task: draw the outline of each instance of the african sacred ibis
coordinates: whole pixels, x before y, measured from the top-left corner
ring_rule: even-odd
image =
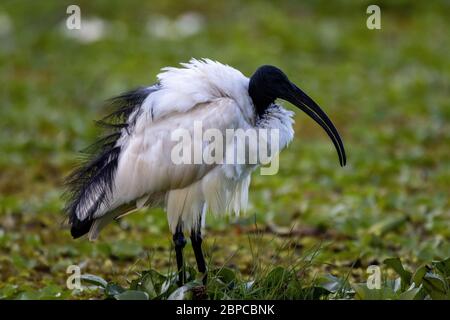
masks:
[[[202,241],[201,230],[207,212],[223,213],[244,211],[246,205],[251,172],[259,164],[218,162],[211,164],[174,163],[171,159],[172,150],[176,142],[171,139],[171,132],[182,127],[192,134],[194,121],[201,121],[205,128],[214,128],[224,132],[229,129],[275,129],[279,131],[278,151],[282,149],[293,139],[292,113],[274,102],[277,98],[283,99],[298,107],[312,118],[326,131],[336,148],[341,166],[345,166],[346,158],[344,147],[338,131],[325,113],[313,100],[287,78],[281,70],[273,66],[265,65],[257,69],[250,79],[234,68],[208,59],[192,60],[188,63],[183,63],[181,68],[166,67],[158,75],[156,84],[125,93],[110,101],[117,109],[100,123],[112,129],[93,146],[89,159],[73,172],[67,179],[67,189],[69,197],[65,210],[68,214],[72,237],[76,238],[87,234],[90,240],[96,239],[101,229],[111,221],[139,208],[160,206],[165,208],[174,243],[180,284],[185,281],[182,252],[186,242],[184,232],[189,233],[198,267],[206,283],[206,268],[201,246]]]

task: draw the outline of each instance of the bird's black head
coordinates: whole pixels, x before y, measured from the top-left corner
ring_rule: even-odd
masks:
[[[250,79],[249,86],[249,94],[252,99],[257,112],[259,115],[263,114],[267,107],[271,104],[278,98],[288,89],[290,82],[286,75],[281,70],[276,67],[268,65],[263,65],[257,69]]]
[[[250,79],[249,86],[249,94],[252,100],[258,115],[262,116],[267,108],[278,98],[285,100],[296,106],[307,114],[312,118],[324,129],[331,139],[338,153],[339,159],[341,166],[346,165],[346,156],[344,147],[340,136],[334,125],[322,109],[305,93],[294,84],[288,78],[281,70],[276,67],[268,65],[264,65],[257,69]]]

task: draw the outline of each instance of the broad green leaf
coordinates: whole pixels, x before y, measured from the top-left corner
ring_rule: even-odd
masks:
[[[200,285],[196,282],[190,282],[180,287],[173,292],[172,293],[168,298],[168,300],[192,300],[193,295],[192,290],[193,287]]]
[[[166,276],[166,278],[164,282],[162,283],[160,291],[160,295],[165,295],[170,292],[172,292],[178,288],[177,281],[178,275],[177,271]]]
[[[432,263],[443,275],[447,277],[450,276],[450,258],[447,258],[447,259],[440,261],[435,261]]]
[[[425,265],[420,266],[415,272],[412,277],[412,281],[414,282],[416,286],[419,286],[422,282],[423,278],[427,272],[428,271],[428,267]]]
[[[165,281],[166,281],[166,277],[158,272],[154,270],[149,270],[144,272],[140,279],[137,282],[136,290],[138,290],[147,292],[150,298],[153,299],[160,295],[162,291],[162,287]]]
[[[346,287],[348,285],[345,280],[334,276],[330,274],[328,274],[324,276],[319,278],[315,283],[316,285],[325,289],[333,293],[334,293],[341,289]]]
[[[91,284],[99,286],[103,288],[105,288],[107,285],[108,284],[106,280],[105,280],[99,276],[94,275],[90,274],[82,274],[80,277],[81,280]]]
[[[398,297],[399,300],[415,300],[417,296],[418,296],[421,289],[422,288],[415,288],[408,290],[400,294]]]
[[[450,299],[450,295],[442,278],[435,274],[429,273],[427,273],[423,278],[423,286],[424,288],[433,300],[446,300]]]
[[[382,287],[381,289],[369,289],[366,284],[353,284],[351,285],[355,292],[355,298],[359,299],[360,300],[378,300],[395,299],[396,295],[394,291],[390,288],[386,287]]]
[[[132,290],[128,290],[114,296],[116,300],[149,300],[149,297],[147,293],[142,291]]]
[[[401,284],[402,290],[406,290],[406,289],[410,284],[412,276],[411,272],[405,270],[399,258],[391,258],[384,260],[384,264],[393,269],[401,278]]]
[[[405,285],[405,288],[402,288],[402,281],[400,277],[396,277],[395,279],[387,279],[383,285],[393,290],[393,292],[397,292],[396,293],[405,291],[407,287]]]
[[[122,293],[127,290],[117,284],[113,283],[108,283],[105,288],[105,294],[109,297],[113,297]]]

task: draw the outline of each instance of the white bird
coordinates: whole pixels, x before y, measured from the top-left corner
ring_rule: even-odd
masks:
[[[279,130],[278,147],[265,140],[274,153],[286,147],[293,138],[293,113],[274,103],[279,98],[288,101],[302,110],[315,120],[328,134],[337,150],[341,166],[346,164],[345,150],[338,131],[328,117],[315,102],[287,78],[283,72],[274,66],[265,65],[257,69],[250,79],[234,68],[208,59],[191,59],[189,63],[183,63],[181,68],[165,67],[158,75],[156,84],[125,93],[110,100],[117,109],[101,121],[111,131],[89,149],[90,157],[68,177],[66,186],[69,197],[65,210],[68,215],[72,237],[77,238],[87,234],[90,240],[96,239],[101,229],[111,221],[142,207],[164,207],[167,214],[168,223],[173,236],[179,273],[178,284],[185,282],[182,252],[186,242],[183,234],[189,232],[199,271],[204,274],[206,284],[206,268],[201,246],[202,241],[201,230],[207,212],[237,214],[246,209],[251,173],[262,161],[258,158],[256,163],[229,163],[225,161],[208,164],[174,163],[172,152],[177,143],[171,135],[177,129],[182,128],[194,136],[194,121],[201,121],[204,130],[215,129],[224,134],[229,129]],[[233,140],[226,140],[227,145],[237,143]],[[202,140],[203,145],[210,143]]]

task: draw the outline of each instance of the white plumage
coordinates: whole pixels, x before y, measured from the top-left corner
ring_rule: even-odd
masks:
[[[200,270],[206,271],[201,248],[200,229],[206,214],[211,211],[216,214],[233,213],[237,215],[247,207],[249,186],[252,172],[262,161],[257,150],[265,146],[272,156],[289,144],[293,137],[293,113],[274,103],[276,98],[287,100],[303,110],[324,128],[336,147],[341,165],[345,165],[345,151],[339,135],[333,124],[317,104],[287,78],[280,69],[270,66],[261,66],[250,79],[234,68],[208,59],[199,60],[193,59],[188,63],[183,63],[181,68],[163,68],[155,85],[126,93],[111,101],[121,108],[106,119],[117,117],[123,123],[105,123],[113,128],[112,133],[100,140],[100,149],[68,178],[69,201],[66,208],[75,238],[87,233],[92,241],[97,238],[100,230],[112,220],[140,208],[160,206],[165,208],[170,229],[174,235],[178,268],[182,266],[181,250],[184,246],[183,232],[190,232]],[[207,150],[212,148],[211,142],[195,136],[195,122],[201,122],[203,131],[214,129],[222,134],[225,146],[221,161],[210,164],[204,163],[194,164],[173,162],[172,152],[179,142],[173,139],[172,133],[182,129]],[[255,151],[258,156],[255,162],[236,163],[227,161],[227,151],[236,149],[236,139],[238,130],[277,130],[277,141],[262,138],[255,146],[246,140],[247,152]],[[227,135],[231,129],[235,133],[231,137]]]
[[[130,122],[135,122],[131,130],[122,129],[122,134],[117,143],[122,149],[119,159],[112,192],[108,198],[92,216],[98,220],[92,227],[89,235],[90,239],[95,239],[104,223],[103,219],[110,220],[115,217],[109,216],[102,218],[106,213],[126,203],[134,202],[137,209],[148,203],[165,206],[170,229],[174,233],[180,220],[185,231],[190,232],[198,223],[200,214],[210,211],[217,214],[234,212],[236,215],[247,207],[250,174],[255,165],[229,164],[217,165],[195,164],[177,165],[171,161],[171,152],[178,141],[171,141],[171,132],[180,127],[188,130],[193,133],[193,120],[202,121],[204,130],[211,128],[219,129],[225,135],[225,129],[252,128],[256,122],[253,104],[248,94],[249,79],[233,68],[210,60],[192,60],[187,64],[183,64],[184,68],[166,68],[157,76],[160,82],[159,90],[149,95],[144,101],[141,108],[130,115]],[[292,112],[279,108],[262,124],[267,128],[282,128],[281,147],[285,146],[293,138],[292,121]],[[87,210],[80,208],[77,215],[80,220],[85,219]]]

